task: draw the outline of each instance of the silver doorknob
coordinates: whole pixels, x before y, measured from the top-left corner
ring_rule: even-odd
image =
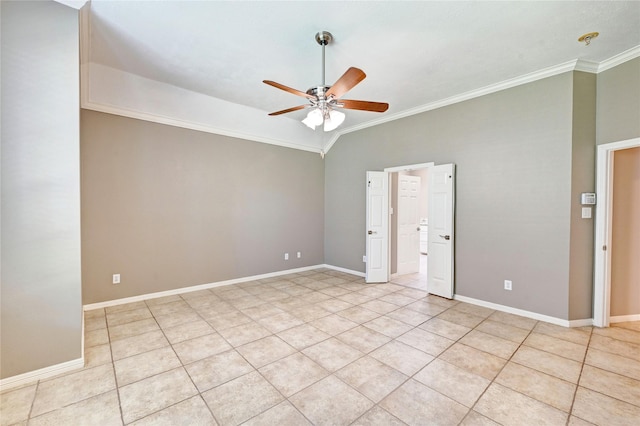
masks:
[[[376,234],[378,233],[375,231],[369,230],[368,233],[369,235]]]
[[[439,235],[440,237],[445,239],[446,240],[450,240],[450,235]]]
[[[420,231],[420,227],[417,227],[417,231]]]

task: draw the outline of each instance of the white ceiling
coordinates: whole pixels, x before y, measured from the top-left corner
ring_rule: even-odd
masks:
[[[626,52],[638,57],[640,42],[640,1],[518,1],[514,2],[390,1],[287,1],[111,1],[93,0],[90,5],[88,62],[108,67],[252,109],[266,113],[306,103],[304,99],[263,84],[262,80],[269,79],[303,91],[321,83],[321,49],[313,37],[320,30],[331,31],[335,41],[326,50],[327,83],[331,84],[351,65],[366,71],[367,78],[343,98],[388,102],[390,109],[384,114],[348,110],[345,122],[337,133],[360,127],[385,116],[395,117],[433,103],[572,61],[581,60],[594,66]],[[306,112],[299,111],[277,117],[267,117],[276,124],[267,127],[244,121],[237,130],[238,123],[216,124],[221,128],[276,141],[308,134],[312,144],[326,145],[327,137],[319,141],[300,121]],[[601,33],[588,47],[577,41],[579,35],[596,30]]]

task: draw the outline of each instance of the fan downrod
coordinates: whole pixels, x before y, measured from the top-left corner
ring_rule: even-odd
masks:
[[[327,45],[333,41],[333,37],[331,33],[327,31],[321,31],[316,34],[315,39],[319,45],[323,46]]]

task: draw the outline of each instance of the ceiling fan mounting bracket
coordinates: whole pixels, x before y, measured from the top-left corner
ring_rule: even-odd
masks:
[[[322,46],[327,45],[333,41],[333,37],[331,33],[327,31],[321,31],[316,34],[315,38],[318,44]]]

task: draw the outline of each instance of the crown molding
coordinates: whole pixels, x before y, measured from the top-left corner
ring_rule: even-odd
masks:
[[[386,123],[392,121],[440,108],[497,92],[539,80],[575,70],[579,60],[573,60],[568,62],[514,78],[480,88],[447,98],[426,104],[393,114],[389,115],[357,125],[341,129],[339,135],[345,134]]]
[[[53,0],[55,1],[66,6],[79,10],[86,4],[88,3],[88,0]]]
[[[451,105],[568,72],[579,71],[597,74],[634,59],[640,57],[640,46],[633,47],[600,63],[581,59],[577,59],[473,90],[392,114],[386,115],[376,119],[334,131],[326,142],[319,147],[303,144],[299,144],[279,138],[270,138],[237,130],[222,128],[217,126],[183,118],[177,118],[150,111],[143,111],[138,108],[126,107],[101,100],[91,99],[91,69],[93,64],[90,63],[90,19],[85,19],[90,5],[80,12],[81,43],[81,107],[91,110],[200,131],[316,153],[323,155],[328,152],[342,135]]]
[[[241,139],[263,143],[315,153],[320,153],[321,149],[311,147],[304,145],[292,143],[277,139],[272,139],[252,134],[210,126],[190,121],[160,115],[156,113],[150,113],[128,109],[118,106],[109,105],[85,101],[82,105],[83,109],[106,113],[115,115],[177,127]]]
[[[579,71],[591,73],[598,73],[600,63],[597,62],[580,59],[579,58],[576,62],[575,71]]]
[[[366,122],[353,126],[341,129],[329,140],[324,149],[325,153],[329,151],[341,135],[361,130],[396,120],[469,100],[507,89],[564,73],[574,71],[579,71],[593,73],[600,73],[630,60],[640,57],[640,46],[636,46],[628,50],[599,63],[592,61],[577,59],[521,76],[440,100]]]
[[[640,45],[639,45],[621,53],[610,58],[600,63],[598,69],[598,73],[605,71],[626,62],[634,59],[640,57]]]
[[[309,141],[310,137],[303,139],[304,135],[292,133],[289,139],[278,137],[277,125],[268,120],[263,111],[234,104],[198,93],[168,85],[98,64],[89,62],[81,65],[81,108],[101,112],[193,130],[315,153],[322,153],[319,145],[296,143],[296,139]],[[229,117],[239,114],[240,109],[251,118],[261,120],[263,115],[269,127],[265,129],[275,135],[271,137],[246,132],[239,128],[228,128],[219,126],[227,121],[207,122],[207,111],[216,110],[221,111]],[[171,106],[181,101],[189,107],[176,109]],[[138,92],[148,92],[150,96],[138,96],[133,87],[139,87]],[[288,131],[299,132],[290,126]],[[109,82],[108,84],[95,84],[102,81]],[[153,98],[153,103],[147,100]],[[164,108],[157,106],[165,104]]]

